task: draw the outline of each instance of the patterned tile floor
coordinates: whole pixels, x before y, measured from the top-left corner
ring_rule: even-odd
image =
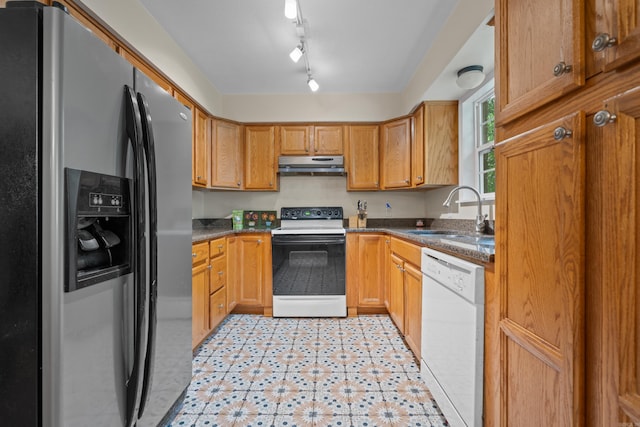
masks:
[[[364,316],[342,319],[310,318],[272,318],[250,315],[229,315],[210,338],[199,347],[193,361],[193,378],[182,407],[169,426],[447,426],[446,421],[419,375],[419,366],[388,316]]]

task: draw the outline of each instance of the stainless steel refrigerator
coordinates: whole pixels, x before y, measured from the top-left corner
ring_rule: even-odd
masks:
[[[180,403],[191,379],[191,112],[132,66],[62,10],[32,2],[15,2],[0,10],[0,415],[2,425],[39,426],[154,426],[162,423]]]

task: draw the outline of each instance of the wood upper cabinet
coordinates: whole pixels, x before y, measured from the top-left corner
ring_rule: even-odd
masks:
[[[584,380],[585,358],[585,290],[584,281],[585,259],[585,151],[584,113],[577,113],[503,141],[499,130],[499,143],[496,147],[497,192],[496,197],[496,277],[501,294],[498,299],[500,339],[499,350],[500,365],[499,374],[501,411],[499,425],[503,426],[532,425],[585,426]]]
[[[411,161],[412,157],[411,148],[411,121],[408,117],[383,124],[381,134],[381,186],[383,189],[400,188],[407,188],[411,187]]]
[[[345,132],[345,166],[347,173],[347,190],[379,190],[379,135],[380,131],[378,125],[351,125],[346,127]]]
[[[276,141],[276,126],[249,125],[245,127],[245,159],[244,168],[245,184],[244,188],[247,190],[264,190],[277,191],[278,187],[277,182],[277,164],[275,143]]]
[[[343,146],[343,125],[314,125],[313,151],[312,155],[342,155],[344,151]]]
[[[412,128],[412,162],[411,166],[412,174],[411,178],[413,187],[425,185],[429,186],[436,185],[457,185],[458,181],[458,101],[430,101],[422,104],[414,113],[411,118]]]
[[[629,63],[640,58],[640,0],[586,0],[586,43],[587,77],[602,71],[607,72]]]
[[[284,126],[280,126],[280,155],[307,155],[311,153],[311,140],[313,132],[313,126],[282,125]]]
[[[500,125],[560,97],[585,84],[584,50],[584,15],[583,2],[576,0],[539,0],[535,2],[527,1],[496,0],[496,15],[496,45],[496,123]]]
[[[211,168],[210,187],[219,188],[238,189],[242,188],[243,161],[242,154],[242,126],[238,124],[217,119],[210,120],[212,125],[211,132]]]
[[[279,127],[280,131],[280,155],[343,155],[343,125],[283,125]]]
[[[588,335],[586,355],[587,378],[591,379],[588,390],[587,419],[592,421],[594,426],[627,426],[640,425],[640,285],[640,87],[603,102],[601,108],[617,117],[612,122],[599,121],[604,127],[596,127],[592,117],[588,117],[587,164],[589,178],[587,192],[587,223],[588,237],[586,287],[587,291],[587,327]]]
[[[271,285],[272,281],[271,272],[271,251],[270,234],[266,233],[246,234],[243,233],[236,236],[236,243],[235,254],[237,261],[237,269],[235,270],[237,303],[244,305],[264,307],[271,307]]]
[[[205,112],[196,107],[194,115],[195,117],[195,131],[193,145],[193,185],[206,187],[208,183],[207,175],[208,177],[208,147],[210,147],[210,119]]]

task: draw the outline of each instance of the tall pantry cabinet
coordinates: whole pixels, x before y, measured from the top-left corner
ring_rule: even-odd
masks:
[[[487,324],[487,347],[499,349],[499,354],[489,355],[486,362],[485,426],[634,426],[640,422],[640,170],[640,0],[496,0],[496,160],[497,180],[496,203],[496,299],[487,310],[499,314]]]

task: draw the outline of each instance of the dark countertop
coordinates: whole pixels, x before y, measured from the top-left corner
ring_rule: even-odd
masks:
[[[369,228],[346,228],[347,233],[358,232],[358,233],[369,232],[386,233],[437,250],[477,263],[490,263],[494,262],[495,257],[493,248],[488,248],[462,242],[456,242],[455,239],[445,239],[437,235],[423,236],[407,233],[408,228],[367,227]],[[263,229],[253,229],[233,230],[225,228],[206,228],[202,229],[194,229],[192,233],[192,242],[197,243],[239,233],[270,233],[271,230]],[[476,234],[468,231],[456,231],[456,234],[467,235],[471,236]],[[433,227],[425,229],[441,229]]]

